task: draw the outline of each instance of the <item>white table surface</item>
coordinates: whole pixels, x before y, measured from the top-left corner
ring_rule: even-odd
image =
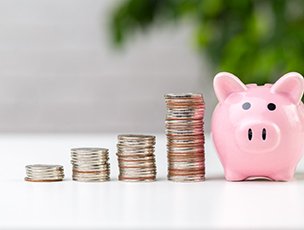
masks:
[[[158,171],[158,180],[154,182],[125,182],[117,181],[118,170],[115,152],[116,147],[116,135],[45,135],[0,135],[0,229],[157,229],[231,229],[266,228],[279,229],[304,228],[304,167],[303,158],[300,163],[294,180],[289,182],[252,181],[246,182],[228,182],[224,180],[223,171],[209,138],[206,142],[206,181],[197,183],[181,183],[166,181],[166,141],[164,135],[157,135],[156,156]],[[75,182],[71,180],[71,168],[69,151],[71,147],[96,146],[110,148],[111,182],[91,183]],[[65,182],[47,183],[30,183],[23,180],[25,176],[25,165],[34,163],[51,163],[64,165],[66,177]]]

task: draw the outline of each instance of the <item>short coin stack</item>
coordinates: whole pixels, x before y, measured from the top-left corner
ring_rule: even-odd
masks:
[[[205,106],[203,98],[201,94],[195,94],[190,93],[186,94],[169,94],[165,95],[165,99],[167,106],[166,129],[168,157],[168,179],[174,181],[203,181],[205,178],[205,161],[203,119],[204,115]]]
[[[71,162],[73,166],[73,173],[72,177],[74,181],[91,182],[96,182],[107,181],[111,178],[109,177],[110,171],[110,166],[108,162],[109,158],[108,149],[104,148],[71,148]]]
[[[64,177],[64,171],[63,166],[59,165],[53,165],[39,164],[36,164],[32,165],[27,165],[26,168],[26,173],[27,177],[25,179],[26,181],[33,182],[49,182],[62,181]]]
[[[155,140],[155,136],[147,135],[136,135],[129,134],[125,135],[119,135],[117,147],[118,151],[117,153],[120,173],[119,180],[126,181],[154,181],[156,178],[156,170],[154,150]]]

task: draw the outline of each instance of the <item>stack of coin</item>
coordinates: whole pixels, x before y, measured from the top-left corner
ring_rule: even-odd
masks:
[[[71,151],[71,162],[73,166],[73,173],[72,177],[74,181],[90,182],[94,182],[107,181],[111,178],[109,177],[110,171],[110,166],[108,162],[109,158],[108,153],[108,149],[104,148],[72,148]]]
[[[155,140],[155,136],[145,135],[135,135],[130,134],[126,135],[119,135],[117,147],[118,151],[117,153],[120,173],[119,180],[126,181],[154,181],[156,178],[156,169],[154,151]]]
[[[189,93],[185,94],[169,94],[165,95],[165,99],[167,106],[166,127],[168,163],[168,179],[174,181],[203,181],[205,178],[205,162],[204,139],[203,121],[205,106],[203,98],[201,94],[196,94]]]
[[[35,182],[47,182],[62,181],[64,177],[64,171],[63,166],[59,165],[51,165],[39,164],[36,164],[32,165],[27,165],[26,168],[26,173],[27,177],[25,179],[26,181]]]

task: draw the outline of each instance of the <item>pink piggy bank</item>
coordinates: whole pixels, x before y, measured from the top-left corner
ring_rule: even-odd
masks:
[[[299,73],[291,72],[281,77],[278,81],[273,84],[266,84],[262,86],[258,86],[255,84],[245,84],[234,75],[226,72],[223,72],[216,75],[214,79],[214,89],[219,102],[213,113],[212,120],[212,136],[214,144],[221,162],[223,166],[226,180],[233,181],[239,181],[257,177],[262,177],[277,181],[287,181],[292,179],[297,165],[304,151],[304,106],[301,100],[304,88],[304,82],[303,78]]]

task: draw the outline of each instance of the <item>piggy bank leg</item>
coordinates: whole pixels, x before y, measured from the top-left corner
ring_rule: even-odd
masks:
[[[229,181],[241,181],[246,179],[246,175],[245,177],[244,175],[234,171],[229,170],[225,170],[225,179]]]
[[[285,170],[275,174],[269,176],[270,178],[276,181],[288,181],[292,180],[294,175],[295,169],[289,169]]]

